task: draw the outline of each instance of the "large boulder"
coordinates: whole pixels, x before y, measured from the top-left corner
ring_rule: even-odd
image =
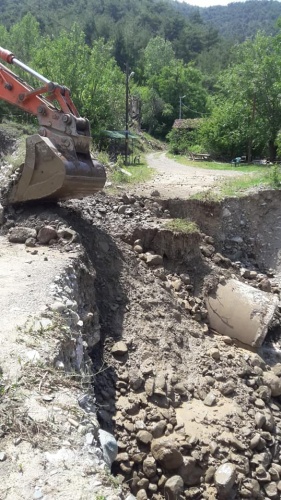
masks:
[[[154,458],[150,456],[149,456],[145,458],[143,462],[143,471],[146,477],[149,478],[154,477],[156,474],[157,467],[156,462]]]
[[[14,243],[25,243],[25,241],[29,238],[36,238],[37,234],[35,229],[33,228],[21,226],[17,226],[10,229],[8,237],[9,242]]]
[[[169,499],[170,500],[177,500],[182,492],[184,487],[184,483],[182,478],[178,475],[175,475],[168,479],[165,484],[165,497]]]
[[[266,372],[263,374],[263,378],[264,384],[270,388],[273,397],[280,396],[281,394],[281,378],[280,378],[272,372]]]
[[[177,469],[182,465],[183,461],[183,457],[176,444],[174,440],[170,437],[161,437],[161,438],[153,440],[151,446],[151,452],[153,456],[165,469],[170,470]]]
[[[38,233],[38,240],[40,244],[45,245],[49,244],[51,240],[56,240],[57,238],[57,233],[56,229],[51,226],[48,226],[48,225],[41,228]]]
[[[190,486],[194,486],[199,484],[200,483],[200,479],[203,474],[203,471],[201,467],[197,465],[196,460],[192,457],[184,457],[183,463],[178,471],[179,475],[181,476],[183,480],[185,485]]]
[[[108,432],[102,429],[99,429],[98,434],[99,432],[99,437],[100,443],[103,453],[104,460],[108,467],[111,468],[112,463],[113,463],[117,456],[118,450],[118,446],[116,440],[114,436]]]
[[[230,463],[225,463],[221,465],[220,465],[216,471],[214,476],[215,482],[216,488],[217,486],[218,492],[222,495],[227,495],[231,490],[235,482],[236,478],[236,467],[234,464]]]

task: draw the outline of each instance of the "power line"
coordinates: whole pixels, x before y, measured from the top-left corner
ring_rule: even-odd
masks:
[[[196,111],[190,108],[183,103],[181,104],[190,111],[197,114],[201,115],[203,116],[208,114],[206,113],[204,113]]]

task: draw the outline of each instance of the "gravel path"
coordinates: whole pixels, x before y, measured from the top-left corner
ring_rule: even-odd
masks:
[[[192,166],[186,166],[166,157],[166,153],[152,153],[147,156],[148,166],[156,170],[156,174],[152,180],[146,183],[134,187],[134,193],[146,196],[150,195],[153,190],[157,189],[163,198],[186,198],[196,193],[207,190],[219,184],[222,180],[243,175],[239,172],[227,170],[209,170]]]
[[[50,286],[53,282],[56,276],[61,273],[70,260],[69,256],[47,247],[39,248],[35,255],[28,253],[24,245],[20,244],[9,244],[4,236],[0,236],[0,299],[1,321],[0,325],[1,347],[0,363],[6,374],[10,376],[16,372],[20,367],[18,360],[20,349],[19,343],[21,335],[20,329],[25,324],[29,317],[39,314],[45,306],[50,292]]]

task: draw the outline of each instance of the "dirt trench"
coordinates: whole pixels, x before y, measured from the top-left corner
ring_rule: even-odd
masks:
[[[122,485],[121,499],[132,493],[138,500],[153,499],[279,498],[281,488],[280,479],[281,403],[279,390],[263,374],[268,373],[277,385],[281,371],[272,372],[277,362],[268,352],[254,352],[209,330],[203,291],[215,282],[233,276],[241,280],[241,266],[256,270],[256,277],[245,281],[258,288],[262,278],[271,279],[272,293],[279,294],[279,249],[280,233],[278,224],[281,214],[278,192],[262,192],[242,199],[231,199],[219,204],[209,204],[186,200],[158,200],[124,195],[114,198],[102,194],[97,197],[46,208],[31,205],[9,213],[6,220],[6,229],[15,225],[38,227],[43,223],[64,223],[79,235],[82,247],[94,273],[94,280],[81,283],[85,305],[94,297],[99,314],[101,341],[88,351],[92,361],[97,414],[101,427],[115,435],[120,449],[111,469]],[[197,232],[185,234],[167,229],[168,218],[187,218],[196,222],[201,229]],[[224,463],[232,464],[222,486],[219,481],[218,472]],[[268,349],[279,345],[278,327],[268,345]]]
[[[101,344],[92,354],[94,365],[99,371],[95,383],[98,417],[102,427],[114,434],[118,440],[119,452],[112,470],[137,499],[188,498],[279,498],[281,484],[274,470],[279,469],[280,397],[263,375],[278,366],[279,323],[263,349],[254,352],[210,331],[204,303],[203,290],[213,280],[234,277],[241,280],[240,270],[243,265],[261,275],[255,280],[243,280],[258,288],[261,278],[272,278],[272,293],[279,293],[279,234],[276,228],[280,216],[279,193],[263,192],[242,200],[232,199],[216,206],[200,205],[196,202],[150,201],[122,196],[115,200],[100,197],[92,206],[86,203],[74,207],[79,218],[70,222],[78,230],[81,218],[96,222],[105,232],[100,240],[94,229],[92,239],[86,231],[87,246],[93,264],[101,276],[97,284],[98,306],[101,312]],[[186,217],[198,223],[201,233],[179,234],[166,228],[166,209],[172,217]],[[221,486],[216,476],[220,467],[226,462],[232,464],[236,481],[228,477],[228,484]],[[153,254],[163,259],[154,268],[144,256]],[[267,474],[265,483],[259,476],[265,455]],[[256,417],[257,413],[266,420],[262,425]],[[268,438],[256,446],[253,442]],[[278,272],[274,278],[272,268]]]

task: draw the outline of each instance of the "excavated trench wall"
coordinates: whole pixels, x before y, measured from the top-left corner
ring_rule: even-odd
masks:
[[[80,287],[85,296],[82,301],[96,301],[100,316],[101,342],[95,346],[91,353],[95,375],[94,385],[99,420],[103,427],[114,434],[121,446],[113,471],[120,473],[130,482],[131,492],[141,498],[138,492],[142,484],[150,483],[144,498],[155,498],[154,493],[162,492],[161,483],[154,483],[145,476],[146,462],[139,464],[149,448],[148,443],[135,443],[135,435],[143,408],[138,414],[138,382],[143,383],[146,376],[133,372],[132,367],[145,348],[149,348],[149,343],[137,346],[138,337],[135,322],[142,326],[142,340],[157,333],[161,321],[162,328],[171,321],[171,329],[168,334],[169,341],[172,334],[191,329],[191,325],[177,309],[178,305],[171,300],[166,310],[160,311],[160,321],[152,322],[155,311],[151,315],[148,307],[159,307],[157,274],[151,275],[143,262],[139,262],[133,250],[135,241],[140,240],[144,252],[152,251],[163,256],[165,270],[178,274],[183,269],[195,269],[197,284],[211,271],[202,257],[200,246],[203,237],[198,233],[191,234],[175,233],[162,227],[150,227],[143,224],[130,223],[130,218],[124,220],[123,228],[118,222],[118,240],[102,227],[92,223],[91,215],[84,214],[83,224],[79,215],[71,214],[68,219],[72,227],[79,232],[82,244],[89,258],[90,269],[94,269],[95,279]],[[248,197],[228,199],[221,203],[205,203],[193,200],[166,200],[161,206],[169,211],[172,218],[186,218],[196,222],[202,232],[214,238],[216,250],[226,256],[252,266],[279,269],[279,249],[281,238],[281,225],[279,221],[281,215],[280,194],[276,192],[262,192]],[[120,360],[114,361],[111,353],[114,342],[123,339],[129,352],[125,354],[124,365]],[[188,335],[189,349],[183,344],[179,345],[183,355],[196,352],[197,330]],[[201,476],[207,465],[201,469],[202,461],[184,455],[187,466],[191,462],[193,475]],[[184,478],[187,496],[191,485],[197,485],[194,498],[200,494],[198,478]],[[153,427],[150,417],[154,419],[150,405],[143,403],[149,418],[145,421],[149,432]],[[202,355],[202,343],[207,342],[212,346],[212,339],[208,337],[198,340],[198,355]],[[174,415],[169,414],[163,425],[175,426]],[[96,290],[95,299],[87,294],[92,285]],[[157,358],[156,344],[163,341],[164,330],[154,347]],[[143,427],[139,427],[138,438],[143,437]],[[200,452],[201,444],[194,452],[196,458]],[[176,342],[172,341],[173,352],[176,348]],[[177,319],[184,323],[175,326]],[[203,498],[210,498],[208,491]],[[160,402],[155,398],[155,407]],[[184,342],[185,336],[178,342]],[[189,365],[187,360],[183,365]]]
[[[162,208],[169,210],[172,218],[186,218],[196,222],[202,232],[206,233],[214,238],[217,251],[221,252],[232,260],[251,264],[257,266],[261,269],[272,269],[279,271],[281,263],[281,191],[261,191],[242,197],[228,198],[221,202],[209,202],[197,200],[186,200],[170,199],[162,202]]]
[[[127,240],[132,246],[136,240],[141,240],[142,247],[145,252],[152,250],[156,253],[161,255],[168,262],[174,263],[179,262],[184,263],[187,267],[192,268],[195,263],[201,260],[200,246],[201,238],[200,233],[196,232],[186,234],[182,232],[175,232],[169,229],[153,227],[135,227],[127,239]]]

